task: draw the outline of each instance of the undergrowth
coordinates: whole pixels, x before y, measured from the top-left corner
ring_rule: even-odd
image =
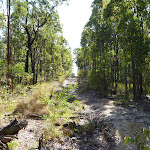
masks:
[[[81,103],[77,100],[75,95],[71,95],[69,91],[73,88],[69,85],[68,89],[62,88],[61,90],[59,82],[52,82],[50,83],[46,82],[48,83],[43,83],[32,86],[25,87],[23,90],[23,95],[18,92],[15,91],[15,94],[7,101],[0,98],[0,125],[1,127],[3,122],[2,120],[6,114],[9,114],[9,116],[15,117],[19,119],[25,119],[30,118],[34,119],[38,118],[43,120],[43,124],[47,126],[42,130],[45,140],[47,141],[51,139],[52,140],[63,135],[62,126],[65,123],[69,121],[70,117],[75,116],[75,113],[81,109],[82,109],[82,107]],[[14,147],[17,143],[11,142],[9,147]],[[59,126],[54,125],[56,125],[59,121]]]
[[[139,129],[141,130],[135,134],[134,137],[125,137],[124,139],[126,143],[126,144],[131,143],[137,146],[139,146],[137,147],[141,150],[150,150],[150,129],[146,128],[141,128],[143,129]]]

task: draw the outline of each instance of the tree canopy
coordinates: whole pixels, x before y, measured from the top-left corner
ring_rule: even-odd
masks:
[[[57,10],[57,6],[62,4],[62,3],[67,1],[65,0],[50,0],[52,1],[44,0],[11,0],[10,29],[10,46],[11,54],[10,52],[11,58],[11,79],[18,83],[22,83],[28,84],[29,82],[33,84],[37,83],[38,79],[52,80],[56,78],[61,75],[70,73],[72,69],[72,60],[71,51],[65,38],[63,37],[62,26],[60,23],[59,16]],[[4,19],[5,19],[3,12],[0,15],[0,27],[3,28],[3,35],[0,41],[0,64],[1,71],[0,75],[2,79],[6,73],[6,68],[7,64],[6,60],[7,50],[6,51],[7,43],[7,27]]]
[[[77,56],[77,63],[79,70],[79,78],[84,80],[90,87],[100,91],[105,95],[111,92],[123,94],[127,97],[131,96],[135,99],[139,99],[141,95],[149,93],[150,89],[150,80],[149,76],[150,72],[150,34],[149,36],[150,28],[149,23],[150,3],[146,0],[94,0],[92,4],[92,13],[90,18],[83,30],[81,40],[81,48],[76,49],[75,52]]]

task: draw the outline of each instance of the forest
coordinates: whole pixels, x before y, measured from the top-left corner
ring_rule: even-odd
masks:
[[[150,13],[150,5],[149,1],[145,0],[95,0],[92,4],[92,13],[89,20],[86,24],[82,33],[81,42],[81,48],[77,48],[74,52],[77,56],[76,61],[79,71],[79,82],[92,89],[99,90],[102,94],[106,96],[109,94],[117,94],[124,95],[126,99],[132,98],[136,100],[140,99],[144,95],[149,94],[150,90]]]
[[[80,47],[75,48],[72,56],[72,50],[63,33],[63,26],[60,21],[60,17],[58,11],[58,7],[63,4],[68,5],[70,0],[0,0],[0,150],[99,150],[134,150],[150,150],[150,4],[149,0],[93,0],[91,7],[91,14],[83,29],[80,42]],[[78,77],[74,76],[73,71],[73,63],[75,62],[78,68]]]
[[[32,84],[36,84],[40,80],[45,80],[49,81],[57,78],[62,75],[68,75],[71,73],[72,65],[72,60],[71,51],[68,44],[66,40],[63,36],[62,27],[59,20],[59,16],[56,7],[61,4],[65,0],[55,1],[50,2],[46,0],[42,1],[28,1],[12,0],[10,6],[10,12],[8,11],[7,13],[9,17],[9,30],[6,21],[7,17],[2,12],[0,15],[0,27],[3,31],[1,35],[0,44],[0,71],[1,85],[6,84],[12,87],[18,84],[25,84],[23,85]],[[1,1],[1,6],[4,6],[3,1]],[[8,36],[8,31],[10,32]],[[8,39],[9,41],[9,46],[8,43]]]

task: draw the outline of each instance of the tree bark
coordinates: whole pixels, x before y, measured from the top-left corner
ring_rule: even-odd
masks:
[[[128,94],[128,88],[127,83],[128,85],[127,78],[127,66],[125,66],[125,98]]]
[[[28,49],[26,55],[25,68],[25,72],[29,73],[28,72],[29,60],[29,51]]]
[[[30,56],[31,54],[31,67],[33,75],[33,85],[36,84],[36,79],[35,66],[35,47],[33,52],[31,52]]]
[[[143,79],[142,74],[141,72],[139,76],[140,88],[140,94],[139,92],[140,99],[143,93]]]
[[[131,52],[132,66],[132,73],[133,87],[133,99],[135,100],[137,95],[136,90],[136,75],[135,62],[135,57],[132,49],[131,48]]]

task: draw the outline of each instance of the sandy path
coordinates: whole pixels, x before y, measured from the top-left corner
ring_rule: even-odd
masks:
[[[145,127],[150,127],[150,111],[148,112],[140,111],[135,108],[124,108],[120,106],[118,106],[114,104],[114,100],[112,100],[105,98],[101,98],[99,94],[93,91],[88,91],[88,92],[80,94],[76,92],[76,94],[78,99],[86,104],[86,113],[88,113],[89,114],[91,118],[95,118],[97,120],[101,120],[102,118],[107,122],[111,124],[112,124],[112,126],[110,130],[110,134],[112,134],[115,140],[115,142],[114,140],[115,146],[111,147],[107,147],[107,148],[108,149],[113,150],[111,149],[124,150],[138,150],[138,148],[136,146],[126,145],[124,141],[124,137],[126,136],[130,136],[132,137],[138,130],[139,132],[142,124],[144,128]],[[67,80],[67,84],[75,84],[73,83],[77,80],[74,78],[70,78]],[[105,148],[103,149],[106,149],[106,146]]]

